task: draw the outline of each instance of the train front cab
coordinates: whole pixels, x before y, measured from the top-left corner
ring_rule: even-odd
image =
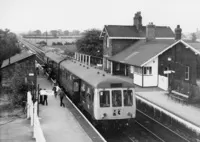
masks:
[[[111,120],[120,122],[124,120],[125,122],[128,120],[135,118],[136,114],[136,108],[135,93],[134,88],[111,88],[107,89],[96,89],[94,93],[98,95],[95,95],[94,100],[95,104],[94,105],[94,116],[96,120],[108,120],[112,121]]]

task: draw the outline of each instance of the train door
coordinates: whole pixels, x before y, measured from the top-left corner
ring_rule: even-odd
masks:
[[[80,94],[81,84],[81,80],[79,79],[74,79],[73,82],[73,100],[75,104],[78,104],[80,101]]]
[[[93,113],[92,109],[93,111],[93,97],[94,93],[93,95],[93,89],[88,86],[87,88],[86,95],[86,102],[87,106],[86,106],[89,112],[92,114]]]

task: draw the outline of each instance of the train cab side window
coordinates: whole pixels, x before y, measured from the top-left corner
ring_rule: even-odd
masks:
[[[132,90],[125,90],[123,91],[124,99],[124,106],[132,106],[133,104]]]
[[[101,91],[99,92],[100,98],[100,107],[110,107],[110,92],[108,91]]]
[[[114,107],[118,107],[122,106],[122,101],[121,90],[113,90],[112,93],[112,106]]]

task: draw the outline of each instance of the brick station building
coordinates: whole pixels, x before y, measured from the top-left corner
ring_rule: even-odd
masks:
[[[174,91],[182,94],[182,96],[188,96],[188,98],[194,101],[200,99],[200,43],[194,43],[182,40],[181,38],[182,30],[178,24],[174,32],[167,26],[157,26],[151,23],[145,26],[142,25],[142,17],[140,12],[136,12],[133,22],[133,25],[105,25],[100,36],[103,40],[103,68],[105,71],[114,75],[118,75],[131,78],[134,84],[141,87],[159,87],[166,91],[170,89]]]
[[[36,78],[37,80],[35,64],[36,56],[35,54],[27,52],[28,51],[24,51],[11,57],[10,58],[3,61],[2,65],[0,70],[2,74],[2,87],[9,87],[11,84],[13,80],[12,81],[15,71],[16,73],[16,69],[20,70],[18,71],[24,76],[17,76],[20,80],[21,81],[28,84],[30,88],[30,84],[34,89],[36,86]]]

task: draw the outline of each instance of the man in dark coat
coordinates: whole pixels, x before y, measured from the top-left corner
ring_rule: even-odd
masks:
[[[64,102],[63,104],[63,99],[65,95],[64,90],[63,92],[63,88],[62,87],[59,94],[60,96],[60,106],[63,107],[61,106],[65,107]]]

